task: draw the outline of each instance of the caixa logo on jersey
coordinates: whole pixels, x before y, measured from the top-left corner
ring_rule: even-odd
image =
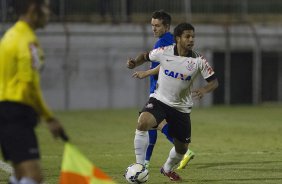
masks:
[[[187,81],[191,80],[191,76],[187,75],[172,71],[168,70],[164,70],[165,75],[166,75],[173,78],[183,80],[183,81]]]

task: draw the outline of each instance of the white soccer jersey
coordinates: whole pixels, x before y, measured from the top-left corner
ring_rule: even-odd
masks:
[[[191,107],[193,106],[192,95],[191,91],[193,82],[199,73],[206,79],[213,75],[214,71],[206,60],[206,59],[194,51],[190,52],[187,57],[179,56],[175,45],[171,45],[169,46],[160,48],[152,50],[149,54],[149,59],[155,61],[160,62],[160,68],[156,90],[154,92],[151,96],[172,107],[176,109],[181,112],[187,113],[191,113]]]

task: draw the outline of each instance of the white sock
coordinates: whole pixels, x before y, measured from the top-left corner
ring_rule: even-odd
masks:
[[[145,158],[146,152],[149,142],[149,138],[148,131],[141,131],[136,129],[134,141],[134,145],[136,158],[136,163],[145,164]]]
[[[18,181],[16,177],[12,175],[13,176],[10,176],[9,180],[9,184],[18,184]]]
[[[37,182],[30,178],[24,177],[19,181],[19,183],[17,184],[39,184]]]
[[[175,166],[183,159],[184,154],[180,154],[175,151],[175,147],[173,147],[170,151],[169,156],[163,167],[164,171],[167,172],[172,171]]]

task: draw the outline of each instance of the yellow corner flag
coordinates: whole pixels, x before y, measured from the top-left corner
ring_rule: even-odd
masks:
[[[59,184],[116,184],[112,179],[95,166],[81,153],[79,151],[77,148],[69,143],[66,143],[64,152],[61,171],[60,180]]]

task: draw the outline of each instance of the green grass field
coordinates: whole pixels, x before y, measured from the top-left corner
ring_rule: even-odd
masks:
[[[262,184],[266,183],[277,184],[282,183],[282,106],[266,104],[261,106],[219,106],[208,108],[194,108],[191,115],[192,123],[192,141],[190,148],[196,153],[196,157],[185,170],[178,171],[184,180],[183,183],[203,184],[207,183],[216,184]],[[57,112],[57,114],[65,126],[73,144],[77,146],[83,154],[89,158],[93,163],[113,178],[116,182],[121,184],[126,182],[122,176],[127,166],[135,161],[133,145],[133,140],[138,113],[138,109],[125,109],[121,110],[104,110],[82,111]],[[64,143],[58,140],[54,141],[42,123],[37,130],[41,145],[42,161],[46,183],[51,184],[57,184],[59,175]],[[168,179],[160,174],[159,170],[166,159],[172,145],[159,133],[157,144],[155,148],[151,162],[149,184],[162,184],[171,183]],[[0,184],[6,184],[8,175],[4,172],[0,170]]]

